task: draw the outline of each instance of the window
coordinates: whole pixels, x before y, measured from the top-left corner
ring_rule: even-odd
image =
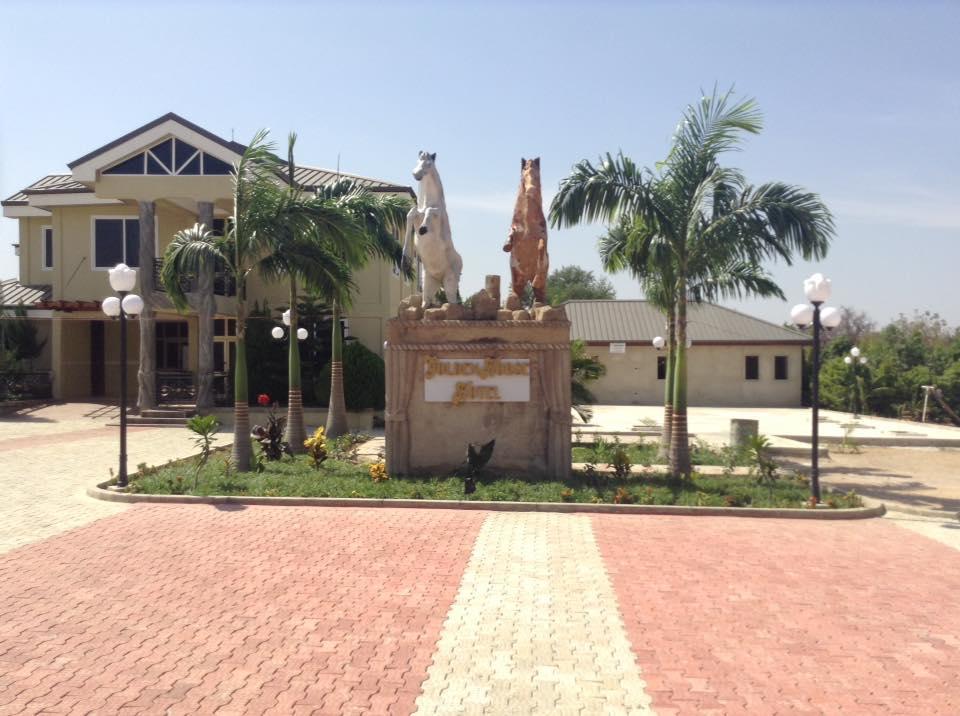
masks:
[[[188,325],[186,321],[177,321],[175,322],[157,322],[155,331],[156,339],[156,370],[183,370],[187,367],[188,339]]]
[[[228,175],[234,170],[230,164],[200,150],[184,141],[174,138],[163,140],[144,151],[121,161],[102,171],[106,175],[209,175]]]
[[[139,217],[111,217],[109,218],[95,218],[93,231],[94,245],[94,268],[101,269],[110,269],[122,262],[131,267],[139,267],[139,249],[140,245],[139,226]]]
[[[665,380],[667,372],[667,360],[666,356],[657,356],[657,380]]]
[[[759,356],[745,356],[745,380],[759,380]]]
[[[52,270],[54,264],[53,241],[53,229],[49,226],[44,226],[41,228],[42,242],[42,270]]]
[[[775,356],[774,361],[774,376],[776,380],[788,380],[788,356]]]

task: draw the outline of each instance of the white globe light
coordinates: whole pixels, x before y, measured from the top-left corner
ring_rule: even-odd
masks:
[[[657,336],[652,339],[652,343],[653,347],[657,350],[661,350],[665,345],[665,339],[661,336]]]
[[[852,358],[849,356],[845,356],[843,360],[846,365],[851,365],[852,363]]]
[[[273,338],[278,340],[283,338],[284,332],[282,328],[278,326],[276,326],[271,330],[271,334]]]
[[[101,305],[103,312],[110,317],[117,317],[120,313],[120,299],[115,296],[104,298]]]
[[[804,288],[805,294],[808,300],[815,303],[822,303],[830,299],[831,291],[831,280],[826,278],[820,273],[816,273],[804,281]]]
[[[136,271],[123,263],[121,263],[108,271],[109,281],[112,288],[118,292],[128,292],[133,290],[136,282]]]
[[[282,315],[282,320],[285,326],[289,326],[291,321],[291,312],[288,308]]]
[[[821,312],[821,324],[828,329],[834,329],[839,326],[842,320],[842,315],[839,309],[831,306],[823,309]]]
[[[308,336],[308,332],[306,328],[301,327],[297,329],[297,336],[300,341],[305,340]]]
[[[796,304],[791,310],[790,314],[792,322],[799,327],[804,327],[811,324],[813,320],[813,311],[812,307],[806,304]]]
[[[850,351],[850,355],[854,357],[855,358],[859,357],[861,352],[859,348],[855,346],[855,347],[851,348]]]
[[[139,295],[133,294],[129,294],[123,298],[121,304],[124,312],[129,315],[138,315],[143,311],[144,305],[143,299]]]

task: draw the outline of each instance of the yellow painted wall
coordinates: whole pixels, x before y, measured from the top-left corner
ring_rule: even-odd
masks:
[[[715,406],[798,407],[801,403],[801,348],[796,346],[734,345],[695,345],[688,351],[688,400],[690,405]],[[605,377],[587,385],[600,404],[643,405],[662,404],[664,397],[664,380],[657,380],[657,355],[665,355],[647,346],[627,346],[625,354],[610,354],[608,344],[587,346],[588,355],[594,356],[607,367]],[[745,358],[748,354],[759,356],[759,380],[745,380]],[[774,380],[774,357],[778,355],[788,355],[788,380]]]

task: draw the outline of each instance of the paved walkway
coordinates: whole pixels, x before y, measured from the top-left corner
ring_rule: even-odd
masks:
[[[0,556],[0,714],[83,713],[349,714],[564,713],[751,714],[783,713],[954,714],[960,711],[960,614],[953,606],[960,589],[960,552],[882,519],[850,523],[654,516],[507,514],[470,511],[253,507],[141,506]]]
[[[118,468],[119,430],[106,424],[119,418],[116,407],[83,403],[52,405],[17,414],[0,416],[0,553],[49,537],[123,510],[123,505],[92,500],[84,492],[91,484],[108,479]],[[128,468],[132,473],[139,463],[158,464],[195,453],[186,430],[170,428],[150,428],[130,427],[128,434]]]
[[[960,712],[960,615],[954,607],[960,588],[960,523],[892,513],[889,519],[843,522],[381,509],[116,505],[87,499],[82,490],[116,464],[116,434],[103,407],[67,405],[36,410],[29,419],[0,420],[9,430],[0,442],[0,714],[12,714],[554,714],[766,714],[770,713],[953,714]],[[134,428],[130,435],[131,463],[165,461],[191,452],[186,430]]]

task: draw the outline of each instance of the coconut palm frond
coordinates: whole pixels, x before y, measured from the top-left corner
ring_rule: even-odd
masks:
[[[220,261],[229,266],[228,256],[222,251],[226,246],[201,224],[196,224],[189,229],[180,231],[173,237],[164,254],[160,276],[160,281],[175,307],[180,311],[188,309],[188,302],[184,287],[184,278],[197,275],[206,267]]]

